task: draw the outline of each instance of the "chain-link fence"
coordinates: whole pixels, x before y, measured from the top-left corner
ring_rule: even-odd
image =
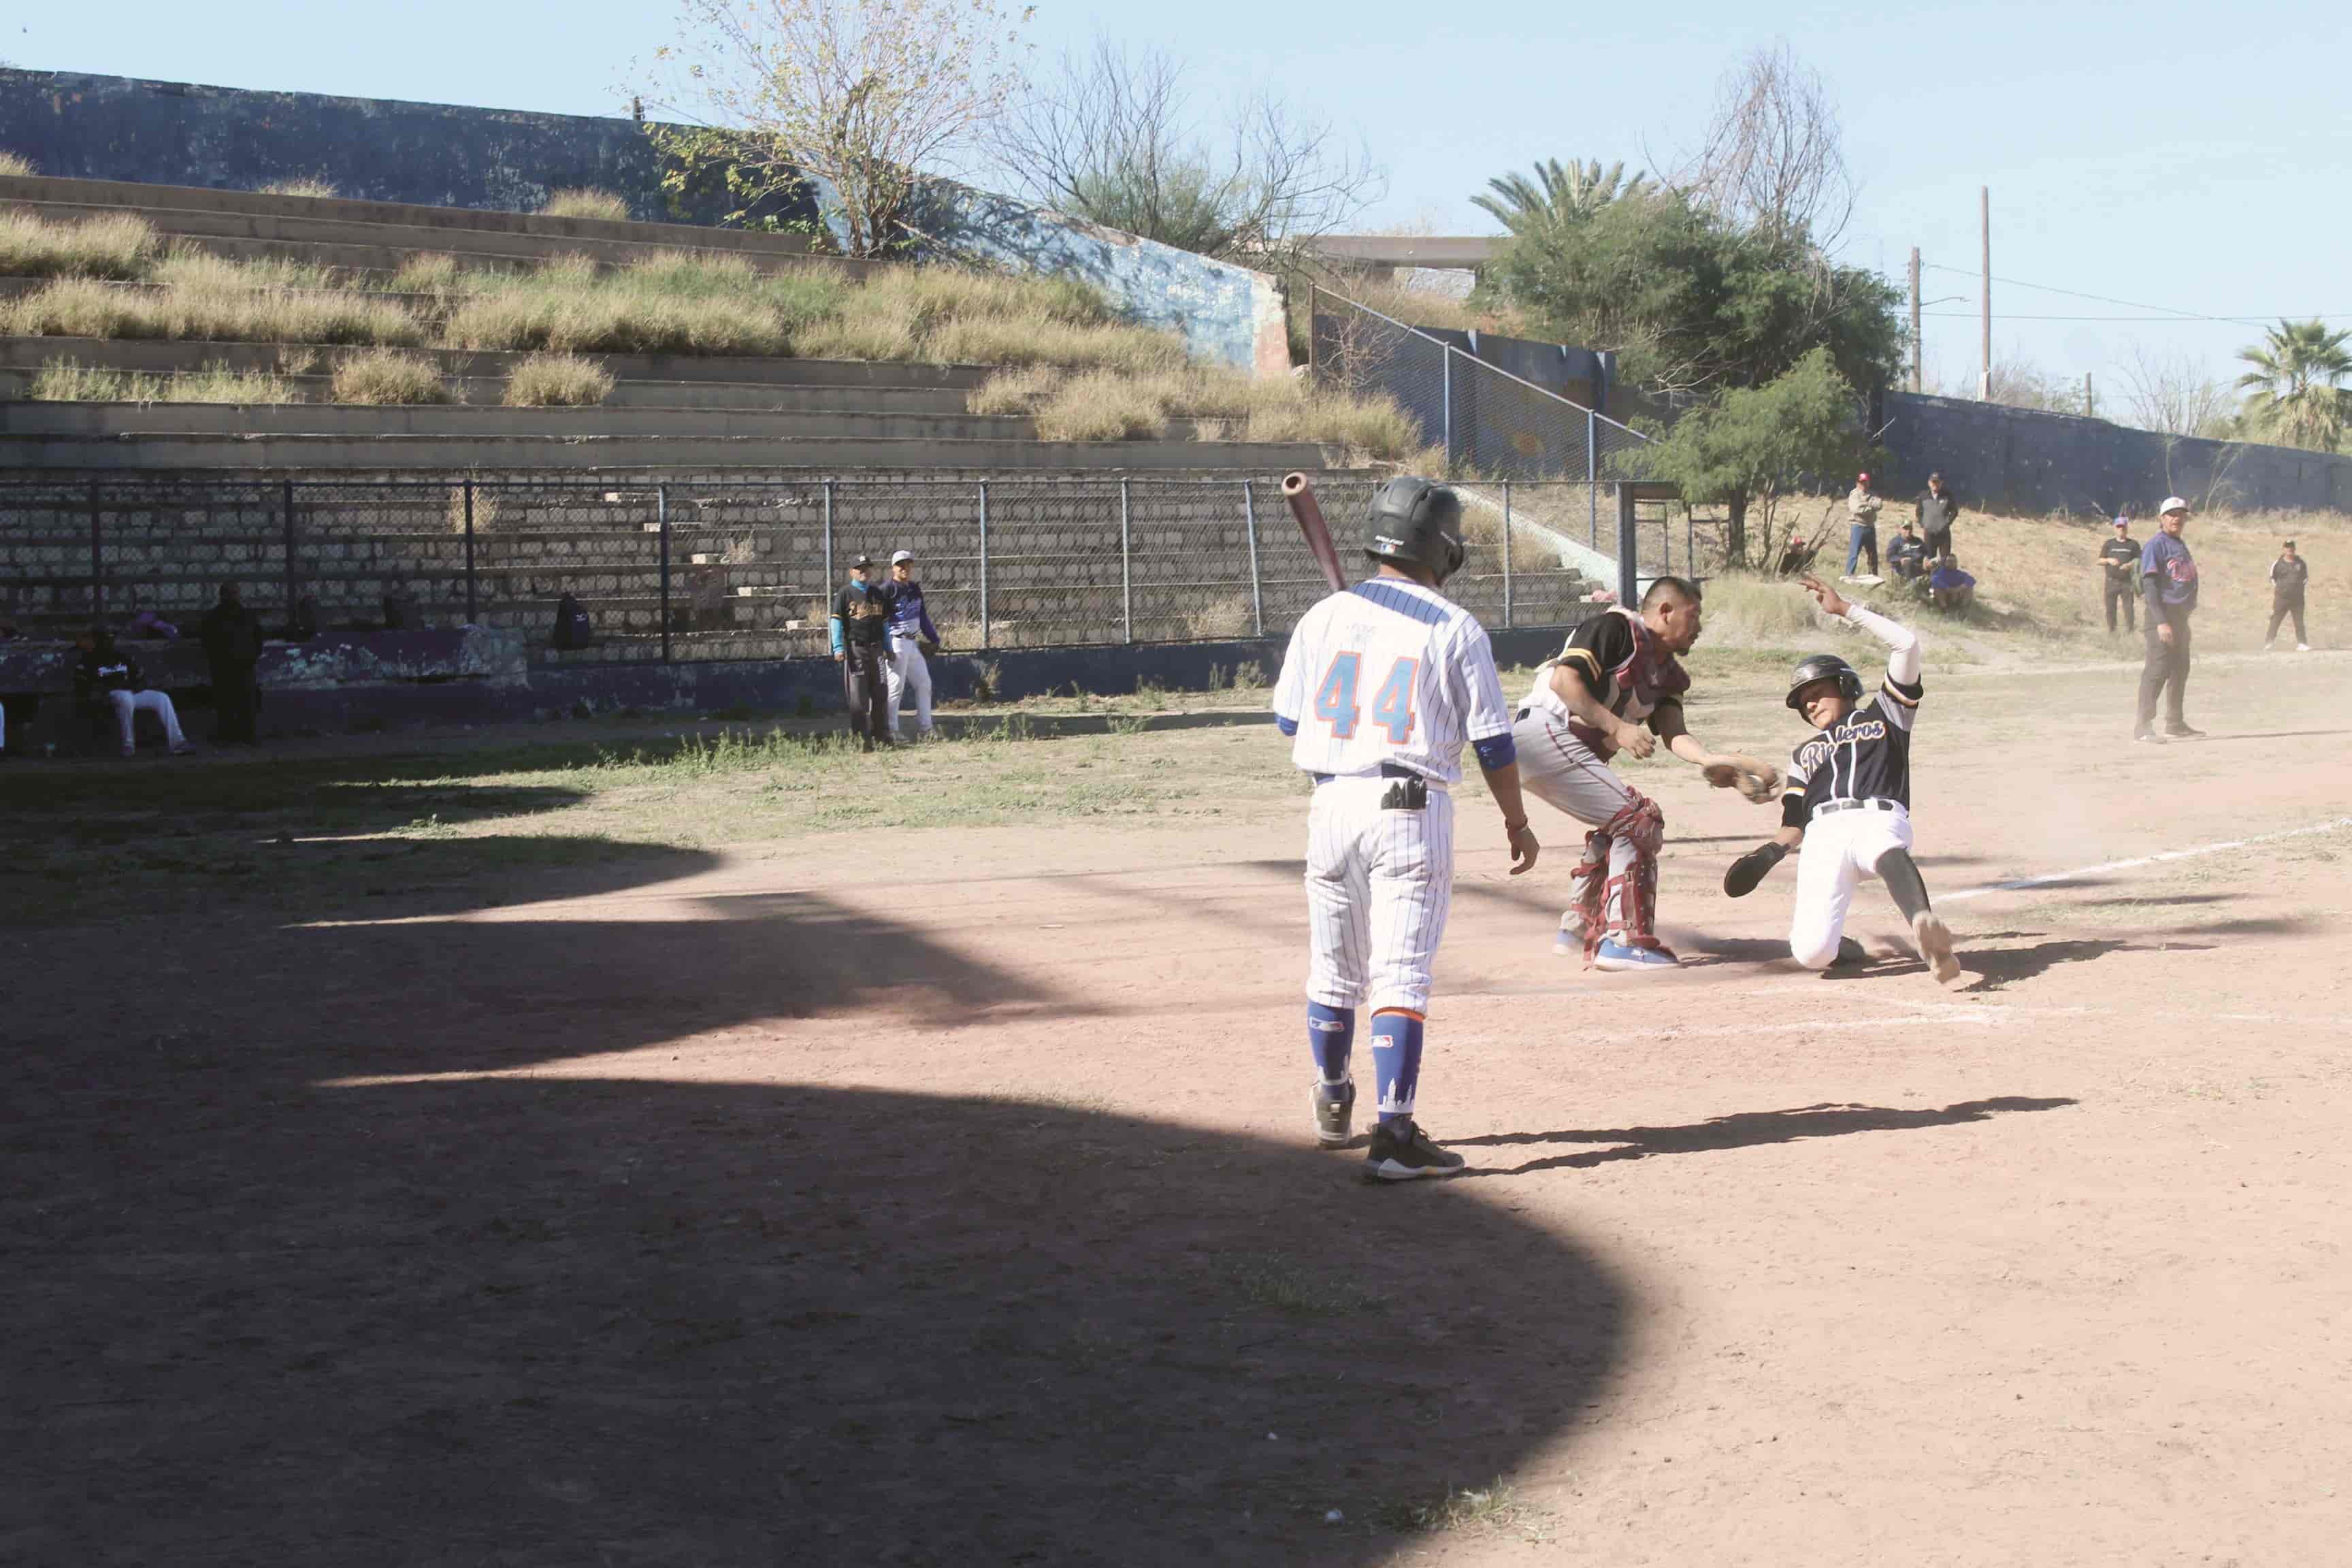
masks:
[[[98,618],[119,625],[144,609],[176,624],[193,621],[231,581],[273,630],[304,617],[318,630],[497,626],[544,640],[566,595],[587,611],[596,645],[566,659],[759,659],[824,654],[830,599],[861,553],[882,580],[893,552],[911,551],[931,616],[950,649],[1210,640],[1284,634],[1327,588],[1274,479],[788,479],[668,482],[478,476],[439,480],[126,476],[89,480],[0,479],[0,622],[27,635],[68,636]],[[1558,625],[1574,601],[1608,580],[1572,551],[1592,489],[1581,483],[1508,481],[1465,486],[1471,558],[1446,590],[1490,626]],[[1348,561],[1376,479],[1338,474],[1318,479],[1320,500]]]

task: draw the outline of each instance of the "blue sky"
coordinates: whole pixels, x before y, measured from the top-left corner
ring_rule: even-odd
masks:
[[[1783,40],[1832,83],[1863,193],[1843,257],[1900,279],[1913,244],[1930,265],[1926,295],[1964,297],[1932,308],[1925,336],[1930,380],[1972,381],[1976,366],[1977,188],[1992,188],[1995,276],[2222,318],[2325,313],[2352,326],[2352,121],[2342,69],[2352,58],[2352,5],[1979,0],[1966,5],[1685,0],[1654,7],[1490,0],[1474,7],[1382,0],[1188,0],[1181,5],[1041,4],[1030,31],[1043,55],[1107,35],[1177,55],[1204,99],[1249,83],[1279,83],[1298,108],[1359,129],[1390,174],[1390,195],[1364,226],[1426,221],[1442,232],[1488,232],[1494,226],[1468,202],[1489,176],[1548,156],[1667,160],[1696,137],[1720,73],[1750,49]],[[396,6],[343,8],[279,0],[123,0],[65,6],[0,5],[0,58],[18,66],[572,112],[611,112],[625,100],[633,61],[675,36],[670,6],[605,0],[412,0]],[[2133,349],[2186,353],[2219,376],[2258,330],[2233,322],[2029,320],[2165,313],[1995,284],[1995,351],[2118,395]]]

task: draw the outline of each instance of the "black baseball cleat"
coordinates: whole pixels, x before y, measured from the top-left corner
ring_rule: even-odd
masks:
[[[1365,1160],[1365,1175],[1368,1180],[1402,1181],[1429,1176],[1448,1176],[1463,1171],[1466,1163],[1463,1156],[1435,1145],[1410,1117],[1379,1123],[1372,1131]]]
[[[2168,739],[2178,740],[2195,740],[2207,738],[2206,732],[2183,723],[2168,723],[2164,732]]]
[[[1325,1148],[1344,1147],[1351,1139],[1351,1114],[1357,1089],[1351,1080],[1337,1086],[1324,1084],[1319,1080],[1310,1089],[1318,1142]]]

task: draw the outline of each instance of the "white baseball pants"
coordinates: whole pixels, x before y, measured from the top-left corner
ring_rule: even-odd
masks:
[[[890,657],[886,671],[891,738],[898,741],[901,734],[900,714],[903,697],[911,690],[916,700],[918,735],[929,735],[933,728],[931,679],[918,638],[893,636],[890,640]]]
[[[1384,810],[1379,802],[1400,780],[1377,777],[1337,777],[1316,787],[1310,807],[1305,879],[1311,930],[1307,999],[1334,1008],[1401,1009],[1425,1015],[1432,989],[1432,968],[1450,910],[1454,802],[1442,784],[1430,784],[1426,806],[1418,810]]]
[[[1538,708],[1514,725],[1513,737],[1523,790],[1591,828],[1601,828],[1633,803],[1633,795],[1622,780],[1569,728],[1566,721]],[[1616,931],[1623,926],[1622,892],[1636,859],[1636,850],[1622,834],[1612,840],[1609,861],[1602,875],[1620,889],[1603,910],[1604,929]],[[1585,885],[1581,879],[1572,881],[1570,903],[1561,918],[1563,927],[1569,926],[1580,905]]]
[[[1808,824],[1800,853],[1795,900],[1790,939],[1792,955],[1808,969],[1825,970],[1837,957],[1853,890],[1861,880],[1876,878],[1876,863],[1890,848],[1910,849],[1914,839],[1906,809],[1888,802],[1814,816]]]
[[[156,713],[164,726],[168,745],[176,751],[186,744],[173,702],[167,693],[151,689],[135,692],[115,689],[106,693],[119,726],[121,746],[125,755],[133,752],[136,747],[134,723],[135,713],[142,710]]]

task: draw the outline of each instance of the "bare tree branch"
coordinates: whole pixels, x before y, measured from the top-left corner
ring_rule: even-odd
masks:
[[[1776,235],[1805,235],[1821,248],[1833,247],[1851,219],[1858,193],[1843,152],[1842,131],[1834,102],[1819,73],[1801,63],[1785,43],[1752,54],[1720,80],[1716,112],[1697,153],[1671,181],[1744,226]]]
[[[2227,388],[2207,375],[2194,359],[2179,350],[2154,355],[2136,342],[2125,373],[2126,405],[2137,426],[2172,436],[2218,437],[2227,433],[2236,412],[2236,402]]]

